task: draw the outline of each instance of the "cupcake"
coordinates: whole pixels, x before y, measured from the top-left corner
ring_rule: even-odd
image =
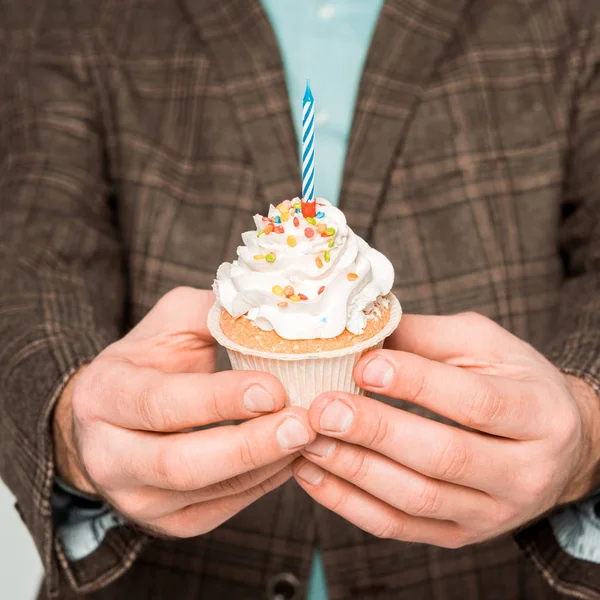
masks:
[[[208,325],[215,339],[226,348],[234,369],[267,371],[278,377],[287,391],[289,404],[307,407],[316,396],[326,391],[339,390],[357,394],[365,393],[354,383],[353,368],[365,351],[382,347],[384,340],[398,325],[402,313],[398,301],[390,292],[394,279],[393,266],[384,255],[372,248],[349,228],[343,212],[322,198],[317,200],[316,217],[303,217],[299,198],[270,207],[268,216],[255,215],[254,220],[256,229],[242,234],[243,245],[237,249],[238,260],[219,266],[213,288],[217,299],[209,314]]]

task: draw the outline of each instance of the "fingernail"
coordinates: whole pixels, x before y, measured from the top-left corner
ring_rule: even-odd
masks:
[[[338,400],[334,400],[327,406],[321,416],[320,423],[321,428],[329,431],[342,432],[346,430],[352,425],[354,418],[352,410],[343,402]]]
[[[266,389],[259,385],[253,385],[247,389],[243,397],[243,402],[246,409],[252,412],[269,412],[274,410],[275,404],[273,397]]]
[[[392,381],[394,374],[394,369],[390,362],[380,356],[371,360],[366,366],[363,372],[363,381],[366,385],[376,387],[387,387]]]
[[[305,451],[314,454],[323,458],[326,458],[332,455],[335,450],[337,444],[335,440],[328,438],[324,436],[318,436],[312,443],[305,447]]]
[[[323,479],[325,474],[324,470],[311,463],[306,463],[296,473],[297,477],[298,477],[311,485],[318,485]]]
[[[310,437],[308,432],[301,422],[294,418],[288,418],[277,428],[276,436],[279,446],[284,450],[290,450],[299,448],[308,444]]]

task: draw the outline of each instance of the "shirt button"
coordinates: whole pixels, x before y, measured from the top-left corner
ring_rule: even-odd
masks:
[[[300,584],[296,576],[288,572],[282,572],[271,577],[267,584],[267,596],[268,600],[299,600],[299,590]]]
[[[327,112],[323,111],[318,111],[315,115],[315,123],[318,127],[326,123],[329,119],[329,115]]]
[[[325,4],[318,9],[317,13],[319,18],[323,20],[329,20],[334,16],[335,12],[335,7],[330,4]]]

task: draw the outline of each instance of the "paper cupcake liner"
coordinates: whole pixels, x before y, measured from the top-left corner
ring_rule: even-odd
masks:
[[[337,390],[365,396],[365,392],[354,382],[353,373],[355,365],[366,352],[383,347],[384,341],[398,326],[402,314],[400,303],[392,293],[385,297],[390,301],[390,317],[388,323],[377,334],[358,344],[340,349],[321,352],[300,354],[288,354],[272,353],[251,349],[233,342],[223,334],[220,324],[221,306],[218,302],[213,305],[208,316],[208,326],[211,333],[218,343],[226,347],[233,369],[238,370],[253,370],[271,373],[281,381],[287,393],[289,405],[309,407],[313,399],[322,393]]]

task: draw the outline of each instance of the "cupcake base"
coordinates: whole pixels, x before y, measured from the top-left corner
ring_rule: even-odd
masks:
[[[397,328],[402,312],[399,302],[393,295],[388,294],[389,306],[386,310],[387,319],[375,334],[344,347],[303,352],[283,352],[271,349],[267,350],[249,348],[229,338],[222,329],[222,307],[216,302],[208,314],[208,327],[216,341],[226,348],[233,368],[237,370],[253,370],[267,372],[278,378],[282,383],[288,395],[288,404],[308,408],[313,400],[322,393],[330,391],[342,391],[363,396],[365,392],[356,383],[353,376],[354,368],[359,360],[365,353],[382,347],[385,339]],[[248,320],[254,331],[257,328]],[[380,322],[384,319],[383,315],[378,318]]]
[[[324,339],[320,338],[316,339],[290,340],[282,338],[274,331],[265,331],[255,326],[252,321],[243,316],[235,319],[223,308],[221,312],[220,324],[223,334],[232,341],[248,349],[287,354],[287,353],[300,354],[329,351],[350,347],[365,341],[371,338],[382,330],[388,322],[390,317],[390,306],[388,302],[386,306],[378,305],[376,310],[369,315],[364,332],[358,336],[346,329],[341,334],[334,338]]]

